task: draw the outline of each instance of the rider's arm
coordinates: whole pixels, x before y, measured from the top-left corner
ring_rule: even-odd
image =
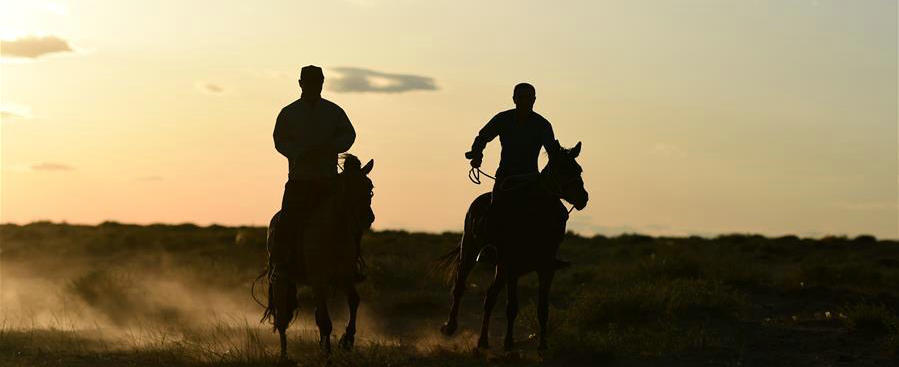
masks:
[[[551,147],[555,147],[557,143],[556,142],[551,124],[545,119],[542,119],[545,125],[544,130],[541,135],[541,143],[544,148],[548,152],[550,151]]]
[[[499,114],[491,119],[479,132],[472,145],[471,152],[480,157],[487,144],[498,136],[500,131],[500,121]]]
[[[276,150],[289,159],[295,158],[300,152],[295,136],[289,131],[286,111],[282,109],[277,118],[273,136]]]
[[[337,123],[334,139],[334,145],[336,153],[342,153],[348,151],[354,142],[356,136],[355,131],[349,119],[344,110],[339,107],[337,107],[338,116],[336,122]]]

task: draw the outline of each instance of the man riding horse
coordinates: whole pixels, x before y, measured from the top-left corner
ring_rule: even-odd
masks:
[[[483,151],[488,143],[499,136],[502,150],[500,163],[496,173],[492,199],[489,213],[482,224],[480,230],[489,233],[491,218],[504,217],[511,208],[510,204],[525,199],[514,194],[516,185],[537,177],[538,171],[538,156],[542,147],[548,151],[558,148],[558,143],[555,139],[552,127],[548,120],[533,110],[536,97],[535,87],[528,83],[519,83],[514,87],[513,96],[515,108],[498,113],[480,130],[471,147],[471,151],[465,154],[474,170],[479,169],[482,163]],[[482,250],[477,260],[496,263],[497,250],[492,244]],[[556,267],[561,268],[569,265],[567,261],[556,260]]]
[[[274,231],[274,238],[269,249],[271,266],[279,273],[290,273],[293,278],[302,280],[306,278],[302,239],[304,228],[324,198],[334,194],[337,175],[337,155],[349,150],[355,139],[355,130],[343,109],[336,104],[321,97],[324,76],[321,67],[310,65],[302,68],[299,83],[302,90],[301,97],[283,108],[278,115],[273,135],[275,147],[289,161],[289,178],[285,186],[278,230]]]

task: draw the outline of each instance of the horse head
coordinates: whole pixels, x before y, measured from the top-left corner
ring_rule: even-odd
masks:
[[[369,160],[367,164],[362,166],[360,160],[355,156],[351,154],[343,154],[343,170],[340,175],[343,181],[344,189],[343,193],[345,202],[350,215],[359,218],[361,222],[360,225],[366,229],[370,226],[374,219],[373,213],[371,209],[371,205],[373,194],[373,181],[367,176],[373,170],[374,160]]]
[[[576,160],[580,153],[582,144],[579,141],[573,148],[567,149],[562,147],[557,140],[554,145],[548,149],[549,161],[541,173],[546,181],[547,187],[561,198],[573,205],[576,209],[581,210],[586,207],[588,200],[588,192],[586,191],[582,177],[582,169]]]

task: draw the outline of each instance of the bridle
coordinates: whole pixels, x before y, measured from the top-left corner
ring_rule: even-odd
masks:
[[[551,179],[554,184],[554,190],[543,185],[547,190],[551,196],[564,200],[562,192],[562,188],[571,183],[577,180],[579,176],[574,177],[561,184],[559,182],[553,175],[546,175]],[[469,178],[471,182],[480,185],[482,182],[480,178],[481,175],[485,176],[495,181],[496,181],[495,176],[491,176],[479,168],[473,167],[469,171]],[[575,208],[573,204],[566,212],[570,215]],[[537,174],[541,177],[545,175]]]

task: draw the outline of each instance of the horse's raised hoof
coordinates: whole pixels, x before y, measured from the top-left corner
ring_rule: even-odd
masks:
[[[340,338],[338,343],[341,348],[345,350],[349,350],[353,348],[354,344],[354,336],[346,334],[345,334]]]
[[[441,333],[446,336],[451,336],[454,334],[457,329],[457,325],[454,323],[445,322],[440,328]]]

